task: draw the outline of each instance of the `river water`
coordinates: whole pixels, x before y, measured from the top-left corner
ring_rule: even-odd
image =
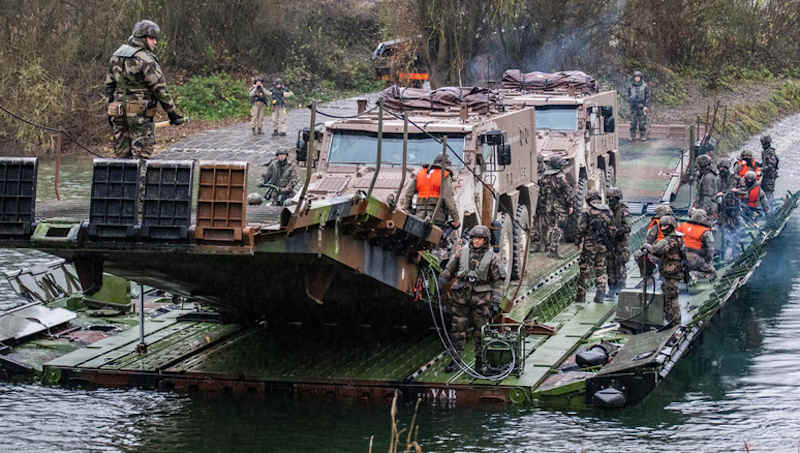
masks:
[[[419,440],[425,451],[536,452],[670,452],[677,451],[716,452],[745,451],[745,441],[753,452],[797,452],[800,445],[800,269],[800,214],[795,214],[783,235],[770,246],[769,253],[750,283],[711,325],[694,351],[675,368],[666,382],[639,406],[621,411],[590,410],[571,412],[530,409],[499,410],[420,408]],[[249,397],[183,395],[142,390],[76,389],[0,383],[0,452],[74,452],[99,451],[176,452],[368,452],[370,434],[375,436],[375,452],[387,449],[390,426],[388,406],[319,401],[295,401],[285,396]],[[800,186],[800,136],[794,129],[800,118],[796,115],[778,123],[770,130],[782,161],[779,192]],[[0,271],[51,259],[40,252],[0,250]],[[4,280],[0,284],[0,309],[19,303]],[[399,418],[404,425],[409,423],[413,407],[402,405]],[[77,171],[66,179],[77,181],[84,177]],[[756,137],[746,145],[759,150]]]

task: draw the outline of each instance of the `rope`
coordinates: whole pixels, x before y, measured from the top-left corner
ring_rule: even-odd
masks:
[[[61,134],[70,140],[74,144],[83,150],[97,157],[103,158],[104,156],[96,153],[80,143],[72,134],[65,130],[35,123],[9,110],[4,106],[0,104],[0,109],[14,119],[19,121],[32,127],[56,134]]]

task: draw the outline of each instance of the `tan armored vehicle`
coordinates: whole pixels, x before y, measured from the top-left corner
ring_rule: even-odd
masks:
[[[490,90],[469,89],[447,88],[431,91],[389,87],[383,94],[385,109],[382,122],[376,109],[353,119],[329,121],[319,128],[314,143],[315,168],[308,189],[311,199],[339,197],[369,191],[374,178],[371,196],[390,203],[403,198],[403,192],[423,165],[429,164],[444,151],[439,141],[446,136],[460,226],[452,237],[459,237],[476,224],[495,225],[501,252],[510,278],[518,279],[522,271],[531,216],[534,211],[538,195],[535,122],[535,109],[523,107],[506,109],[490,100]],[[408,119],[407,166],[403,174],[404,112]],[[379,167],[376,158],[379,130],[382,129],[381,149],[382,159]],[[305,146],[302,137],[298,145]]]
[[[542,73],[523,74],[516,70],[509,70],[504,74],[503,87],[500,91],[503,103],[514,108],[533,107],[536,111],[537,152],[544,156],[546,162],[551,155],[560,155],[569,161],[568,172],[578,187],[580,201],[589,190],[599,190],[605,198],[605,188],[615,185],[619,151],[618,137],[615,128],[617,109],[617,92],[612,90],[598,92],[594,78],[581,72],[571,71],[552,74]],[[571,219],[573,224],[583,206],[577,206]],[[572,228],[567,228],[567,240],[571,238]]]

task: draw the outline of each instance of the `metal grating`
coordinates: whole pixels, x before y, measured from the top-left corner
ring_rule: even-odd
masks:
[[[191,217],[193,177],[193,161],[177,161],[155,160],[146,162],[145,179],[145,193],[144,197],[141,235],[149,239],[178,241],[188,239],[188,233],[191,223]]]
[[[246,219],[246,188],[248,168],[248,162],[235,162],[201,161],[199,165],[199,181],[195,238],[199,240],[216,241],[241,241]]]
[[[36,186],[37,182],[38,164],[37,158],[0,158],[0,236],[29,236],[33,230],[32,226],[35,218]]]
[[[137,223],[137,207],[140,164],[138,160],[128,159],[94,159],[93,169],[88,232],[91,237],[105,239],[121,239],[133,237],[135,233],[135,227]]]

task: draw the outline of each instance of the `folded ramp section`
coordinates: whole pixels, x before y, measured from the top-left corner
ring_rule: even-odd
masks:
[[[38,164],[37,158],[0,158],[0,237],[26,237],[31,235],[35,218],[36,186],[37,182]]]
[[[93,166],[89,221],[87,230],[90,237],[97,239],[128,239],[136,236],[137,214],[137,203],[139,195],[139,180],[140,164],[139,160],[129,159],[95,159]]]
[[[242,242],[246,219],[246,189],[248,169],[248,162],[199,161],[199,181],[195,235],[195,239],[201,241],[226,242]]]
[[[146,162],[142,226],[140,234],[144,238],[153,240],[184,241],[188,240],[191,221],[193,174],[193,161],[180,161],[152,160]]]

